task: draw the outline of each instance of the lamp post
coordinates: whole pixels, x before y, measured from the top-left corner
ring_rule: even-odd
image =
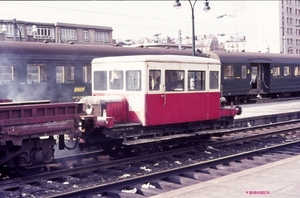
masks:
[[[13,23],[14,33],[13,31],[13,36],[15,43],[17,40],[17,30],[19,33],[19,41],[22,42],[22,31],[24,27],[28,24],[30,23],[26,22],[24,24],[20,25],[18,25],[18,24],[15,18],[14,18],[12,22]],[[36,25],[32,25],[32,32],[36,32],[37,30]]]
[[[194,18],[195,20],[194,13],[194,8],[197,1],[198,0],[194,0],[193,4],[191,1],[192,0],[188,0],[191,8],[192,16],[192,55],[195,56],[195,31]],[[210,9],[209,2],[206,0],[205,0],[204,5],[205,5],[203,9],[205,11],[209,11]],[[179,0],[176,0],[173,6],[176,8],[182,7],[181,6],[181,2],[180,4]]]
[[[17,40],[17,30],[19,33],[19,41],[22,42],[22,31],[25,26],[27,23],[27,22],[20,27],[19,28],[15,18],[13,20],[13,25],[14,29],[13,36],[15,43]]]

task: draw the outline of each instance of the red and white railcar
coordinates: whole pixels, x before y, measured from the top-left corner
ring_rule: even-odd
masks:
[[[230,123],[235,115],[240,113],[241,110],[233,107],[227,108],[220,106],[220,62],[214,59],[197,57],[169,55],[143,55],[139,56],[131,56],[99,58],[92,60],[92,96],[86,97],[81,100],[84,104],[87,115],[81,117],[82,125],[83,139],[103,140],[103,142],[108,142],[111,140],[121,140],[122,144],[139,144],[190,136],[200,135],[199,131],[202,131],[207,128],[222,126],[223,127]]]

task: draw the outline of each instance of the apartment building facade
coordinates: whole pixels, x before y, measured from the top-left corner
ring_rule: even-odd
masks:
[[[108,45],[113,45],[112,33],[113,31],[112,27],[100,26],[88,25],[65,23],[58,22],[54,23],[46,23],[34,22],[22,21],[14,19],[10,20],[4,20],[0,19],[1,28],[0,31],[0,41],[10,41],[33,42],[58,43],[85,44]]]

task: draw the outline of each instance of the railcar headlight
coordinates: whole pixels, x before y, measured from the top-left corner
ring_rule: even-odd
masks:
[[[87,103],[85,107],[85,113],[88,115],[92,114],[93,110],[93,106],[91,104]]]

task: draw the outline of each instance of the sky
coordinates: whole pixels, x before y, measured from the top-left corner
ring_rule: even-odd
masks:
[[[130,39],[152,38],[156,34],[161,34],[161,37],[168,36],[174,38],[178,38],[178,32],[180,29],[182,37],[190,37],[192,34],[192,10],[188,0],[180,0],[181,6],[178,10],[173,7],[175,0],[145,1],[139,1],[135,0],[129,1],[124,1],[120,0],[118,1],[0,1],[0,19],[11,19],[16,18],[17,20],[39,22],[53,23],[58,22],[71,23],[112,27],[113,31],[113,39],[125,40]],[[211,9],[208,13],[203,11],[204,4],[205,0],[198,0],[194,6],[195,26],[195,35],[208,34],[221,34],[246,36],[246,38],[255,38],[257,35],[256,18],[255,9],[252,8],[258,1],[247,1],[237,0],[233,1],[221,0],[208,0]],[[218,18],[219,15],[228,15],[222,18]],[[191,0],[192,4],[195,1]]]
[[[112,1],[0,1],[0,19],[9,20],[15,18],[22,21],[42,22],[51,23],[59,22],[113,27],[113,39],[124,41],[128,39],[136,40],[146,38],[153,39],[155,34],[160,34],[161,39],[167,36],[173,38],[178,38],[178,32],[180,29],[182,37],[191,37],[192,33],[192,10],[188,0],[180,0],[181,6],[178,10],[173,7],[175,0],[146,1],[131,0],[133,1]],[[275,5],[274,2],[279,0],[256,1],[234,0],[235,1],[223,0],[208,0],[210,8],[210,12],[204,12],[203,9],[205,0],[198,0],[195,4],[194,8],[195,24],[195,35],[212,34],[225,34],[225,37],[219,37],[220,41],[234,35],[245,36],[249,44],[252,44],[256,49],[258,45],[274,44],[276,39],[271,38],[268,26],[270,21],[278,22],[272,19],[267,23],[260,20],[268,17],[272,9],[269,5]],[[218,17],[226,14],[226,17],[218,18]],[[266,6],[261,3],[266,1]],[[191,0],[192,4],[195,1]],[[263,38],[262,33],[265,33]]]

